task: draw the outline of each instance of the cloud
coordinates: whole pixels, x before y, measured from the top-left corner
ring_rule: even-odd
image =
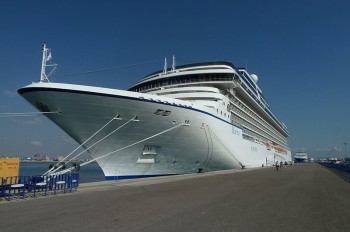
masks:
[[[41,146],[42,145],[41,141],[31,141],[31,143],[30,141],[31,145],[37,146]]]
[[[3,95],[10,97],[17,97],[18,96],[17,92],[8,90],[3,90],[2,94],[3,92]]]
[[[37,117],[34,118],[30,120],[27,120],[22,123],[25,125],[39,125],[43,123],[43,120],[41,118]]]

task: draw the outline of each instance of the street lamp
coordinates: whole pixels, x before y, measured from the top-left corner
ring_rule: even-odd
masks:
[[[345,157],[347,157],[346,147],[347,143],[346,142],[344,143],[345,149]]]

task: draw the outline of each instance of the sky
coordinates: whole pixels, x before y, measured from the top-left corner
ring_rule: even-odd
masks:
[[[52,81],[124,89],[129,88],[144,76],[163,68],[164,57],[176,57],[177,65],[198,62],[222,60],[232,62],[239,67],[246,67],[248,71],[259,76],[258,83],[275,116],[287,125],[290,136],[288,142],[292,152],[304,151],[314,158],[329,156],[344,157],[350,154],[350,136],[350,109],[349,105],[350,93],[350,0],[291,0],[287,1],[275,0],[178,0],[174,1],[156,0],[121,0],[71,1],[65,0],[37,1],[0,0],[0,115],[4,113],[31,112],[37,111],[17,94],[17,89],[39,80],[41,65],[41,46],[45,41],[52,50],[52,60],[59,65]],[[69,154],[78,145],[54,124],[43,116],[31,117],[0,117],[0,156],[31,156],[36,153],[53,156]],[[79,75],[69,75],[83,72],[118,67],[110,71]]]

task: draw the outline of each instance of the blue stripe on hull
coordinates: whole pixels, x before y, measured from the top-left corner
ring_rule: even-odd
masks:
[[[164,176],[168,176],[179,175],[177,174],[165,174],[161,175],[138,175],[122,176],[105,176],[105,180],[107,181],[120,180],[133,179],[146,178],[157,177]]]
[[[308,160],[300,159],[295,159],[294,162],[297,163],[309,163],[309,161]]]

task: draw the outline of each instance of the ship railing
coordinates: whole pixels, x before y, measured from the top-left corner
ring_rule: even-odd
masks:
[[[160,90],[162,88],[167,88],[172,87],[170,88],[176,87],[195,86],[198,84],[221,84],[225,83],[234,84],[232,78],[222,78],[212,79],[208,79],[202,78],[204,79],[200,79],[194,80],[195,79],[190,79],[183,81],[179,81],[163,82],[160,84],[147,85],[140,87],[134,89],[138,92],[145,92],[143,93],[151,92],[156,90]]]
[[[3,199],[10,201],[15,198],[16,199],[24,199],[30,197],[46,196],[50,194],[55,195],[59,193],[64,193],[68,192],[77,191],[79,184],[79,173],[66,173],[68,174],[52,175],[46,175],[24,176],[20,176],[0,177],[0,200]]]

